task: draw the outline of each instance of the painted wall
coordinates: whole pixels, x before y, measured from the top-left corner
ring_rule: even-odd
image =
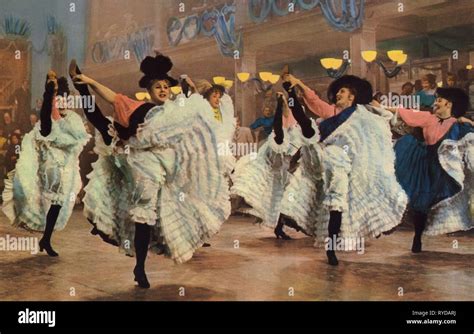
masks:
[[[88,0],[43,0],[39,1],[23,0],[0,0],[0,22],[3,22],[5,16],[12,15],[27,20],[31,26],[31,33],[30,40],[33,46],[32,55],[32,72],[30,76],[30,87],[32,94],[32,105],[37,98],[42,97],[44,80],[46,74],[52,63],[51,46],[48,47],[47,38],[47,17],[52,15],[62,27],[67,41],[66,59],[76,58],[79,62],[83,62],[85,57],[86,33],[87,26],[86,21],[87,6]],[[74,12],[70,12],[71,4],[75,5]]]

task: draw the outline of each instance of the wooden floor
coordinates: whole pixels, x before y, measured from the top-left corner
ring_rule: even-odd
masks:
[[[150,255],[147,262],[148,277],[152,286],[148,291],[135,287],[132,274],[134,259],[120,254],[116,248],[102,242],[100,238],[89,233],[90,228],[80,211],[75,211],[66,229],[53,235],[53,245],[60,254],[59,258],[51,258],[41,253],[34,255],[24,251],[0,251],[0,300],[63,300],[296,300],[474,300],[474,233],[463,233],[452,236],[424,237],[424,252],[416,255],[410,253],[412,234],[411,230],[401,229],[390,235],[365,242],[365,254],[339,252],[340,266],[328,267],[323,249],[314,248],[312,239],[291,231],[294,240],[288,241],[276,240],[272,231],[252,223],[253,219],[241,216],[231,217],[212,241],[212,247],[199,249],[192,260],[183,265],[176,265],[168,259],[155,255]],[[41,236],[12,228],[2,214],[0,218],[0,238],[20,236]],[[453,243],[456,239],[458,248],[454,250]]]

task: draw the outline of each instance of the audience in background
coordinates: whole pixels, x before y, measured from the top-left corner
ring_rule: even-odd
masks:
[[[19,157],[21,141],[21,136],[16,133],[12,133],[10,137],[6,152],[5,159],[5,174],[7,174],[14,169],[17,161]]]
[[[448,72],[447,74],[445,87],[450,88],[454,88],[458,87],[457,82],[457,77],[454,73]]]
[[[427,111],[432,111],[433,105],[436,99],[435,97],[435,93],[437,86],[436,79],[436,75],[430,73],[425,75],[421,79],[422,90],[415,93],[415,95],[419,97],[420,101],[420,109]]]
[[[241,144],[251,144],[255,142],[251,131],[250,128],[241,126],[241,121],[239,117],[237,117],[236,120],[236,128],[234,134],[233,142],[237,145],[240,143]],[[240,158],[244,154],[241,152],[236,152],[236,158]]]
[[[263,127],[263,131],[261,131],[259,136],[258,137],[258,141],[259,143],[263,140],[267,138],[269,136],[273,129],[273,122],[274,118],[273,113],[270,107],[266,105],[263,109],[263,117],[258,118],[250,125],[250,129],[255,130]]]
[[[3,120],[2,125],[5,137],[9,137],[12,133],[17,127],[17,126],[13,121],[11,116],[9,112],[5,112],[3,115]]]
[[[41,99],[36,99],[35,104],[35,106],[31,109],[31,113],[33,113],[37,115],[38,118],[40,115],[41,108],[43,100]]]
[[[415,80],[414,87],[414,93],[418,93],[419,92],[423,89],[421,80],[420,79],[416,79],[418,80]]]
[[[401,90],[401,96],[409,96],[413,95],[414,87],[414,86],[411,82],[407,82],[403,84]]]
[[[33,129],[35,125],[38,121],[38,116],[34,113],[30,113],[29,118],[29,119],[28,123],[24,125],[23,131],[25,134],[29,132]]]

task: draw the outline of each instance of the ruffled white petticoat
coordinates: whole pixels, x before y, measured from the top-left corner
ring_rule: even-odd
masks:
[[[424,234],[429,235],[436,235],[468,230],[474,228],[474,133],[468,133],[460,141],[448,140],[444,140],[438,149],[438,154],[440,163],[444,170],[462,186],[461,191],[452,197],[446,199],[438,203],[430,209]]]
[[[308,139],[302,149],[302,159],[297,171],[292,175],[283,200],[281,212],[295,220],[301,227],[315,235],[321,241],[326,237],[330,210],[343,211],[340,237],[344,238],[367,237],[377,237],[383,232],[391,230],[400,223],[407,204],[407,196],[396,180],[394,166],[395,159],[388,122],[389,117],[384,114],[380,116],[368,111],[364,106],[358,105],[356,111],[341,125],[320,144],[319,139],[319,131],[313,122],[316,135],[312,138]]]
[[[288,169],[292,155],[295,154],[302,142],[302,135],[299,127],[284,130],[284,140],[282,144],[278,145],[274,140],[274,134],[272,133],[261,147],[256,155],[250,154],[244,156],[238,160],[232,178],[233,184],[231,188],[231,195],[240,196],[252,207],[244,212],[261,219],[263,225],[268,227],[275,228],[278,222],[280,214],[282,201],[288,181],[289,173]]]
[[[76,197],[82,186],[79,170],[79,155],[90,138],[86,131],[81,117],[72,111],[67,111],[66,116],[56,121],[52,121],[51,133],[45,137],[41,135],[39,121],[30,133],[25,135],[21,144],[20,156],[15,169],[9,173],[8,178],[5,182],[5,189],[2,195],[4,201],[2,209],[13,225],[36,231],[44,231],[47,212],[52,204],[62,205],[54,230],[61,230],[65,227],[74,207]]]
[[[219,108],[222,116],[222,122],[220,122],[215,119],[211,107],[207,114],[210,123],[213,127],[215,131],[218,144],[218,152],[222,159],[225,166],[225,175],[228,177],[235,167],[236,160],[231,149],[226,150],[232,143],[236,125],[236,121],[234,115],[234,109],[232,100],[228,94],[224,94],[221,99]]]
[[[86,188],[84,213],[96,226],[97,230],[119,245],[120,249],[128,255],[134,255],[133,245],[135,222],[152,225],[152,238],[150,247],[170,257],[177,263],[185,262],[191,258],[195,250],[219,231],[221,224],[229,217],[230,209],[228,185],[224,176],[224,167],[217,153],[217,141],[212,127],[203,115],[203,110],[207,112],[208,104],[201,96],[194,94],[183,103],[168,101],[161,107],[155,107],[149,111],[152,115],[139,129],[136,136],[132,137],[124,147],[119,147],[117,142],[107,148],[98,135],[96,151],[99,155],[98,161],[93,164],[93,170],[88,176],[90,181]]]

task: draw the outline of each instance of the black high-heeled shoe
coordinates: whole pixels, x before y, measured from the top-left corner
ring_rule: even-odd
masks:
[[[297,224],[296,223],[294,220],[284,217],[282,218],[285,225],[289,227],[295,229],[295,231],[300,232],[308,236],[312,236],[311,235]]]
[[[278,227],[278,226],[274,229],[274,233],[277,238],[277,239],[281,239],[280,238],[284,240],[291,240],[291,237],[286,234],[283,230],[284,229]]]
[[[147,289],[150,288],[150,283],[149,283],[145,272],[144,269],[141,269],[137,267],[136,266],[133,272],[135,276],[134,280],[137,282],[139,287]]]
[[[328,260],[328,264],[333,266],[337,266],[338,264],[338,260],[336,256],[334,251],[333,250],[330,250],[326,251],[326,252]]]
[[[420,253],[422,251],[422,247],[421,238],[418,238],[416,235],[413,240],[412,247],[412,252],[415,253]]]
[[[41,239],[39,242],[40,253],[41,252],[43,252],[45,250],[47,254],[51,257],[56,257],[60,255],[56,252],[55,252],[50,243],[45,240]]]
[[[83,73],[78,69],[77,63],[75,59],[72,59],[69,66],[69,74],[71,79],[72,79],[76,76]]]

